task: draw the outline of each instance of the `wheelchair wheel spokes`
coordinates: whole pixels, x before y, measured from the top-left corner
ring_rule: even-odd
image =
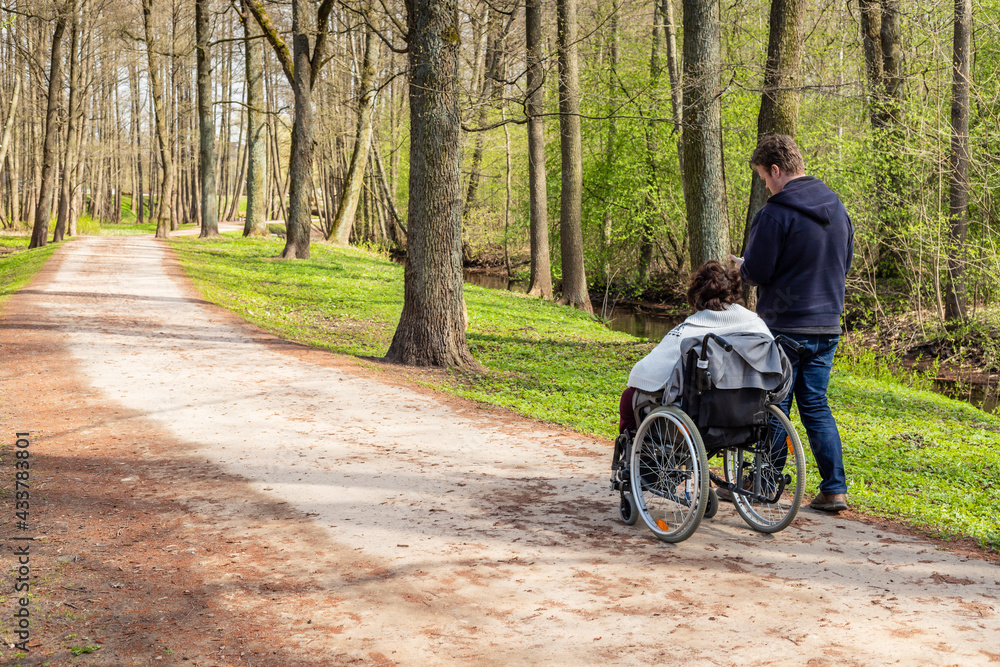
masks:
[[[670,406],[656,409],[644,419],[638,430],[634,441],[630,467],[632,488],[639,515],[650,529],[659,539],[669,542],[678,542],[688,538],[697,527],[705,510],[707,491],[707,462],[700,436],[688,417],[677,408]]]
[[[744,492],[733,491],[734,504],[741,517],[755,530],[769,533],[781,530],[791,523],[796,514],[804,492],[805,476],[805,463],[801,441],[788,419],[777,407],[768,405],[768,424],[762,428],[760,438],[750,446],[728,449],[725,453],[725,476],[727,481],[741,487]]]

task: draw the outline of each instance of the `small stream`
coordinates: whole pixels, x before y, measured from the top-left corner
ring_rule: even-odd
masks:
[[[618,307],[614,309],[608,323],[612,330],[628,333],[634,336],[648,338],[654,342],[658,342],[672,329],[684,319],[683,317],[660,316],[651,314],[641,314]],[[503,289],[521,293],[525,293],[528,288],[528,283],[515,281],[509,283],[505,275],[465,269],[464,278],[466,283],[492,289]],[[594,302],[595,311],[600,311],[601,303]]]
[[[672,317],[638,313],[619,307],[615,308],[608,323],[611,329],[658,342],[673,328],[684,319],[680,317]],[[1000,385],[971,385],[949,380],[938,380],[935,384],[935,391],[951,398],[968,402],[988,413],[997,413],[1000,406]],[[466,269],[464,275],[466,283],[492,289],[503,289],[523,293],[527,291],[528,283],[515,281],[509,283],[505,275],[501,274]],[[600,310],[600,304],[595,302],[595,309]]]

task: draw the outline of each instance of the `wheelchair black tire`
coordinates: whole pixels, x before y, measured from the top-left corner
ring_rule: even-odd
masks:
[[[709,488],[705,511],[703,517],[705,519],[711,519],[717,514],[719,507],[719,500],[715,489]]]
[[[707,458],[700,434],[688,415],[675,406],[654,408],[642,421],[633,440],[630,461],[630,484],[638,515],[658,539],[672,543],[684,541],[696,530],[705,512],[709,490]]]
[[[621,521],[627,525],[634,525],[638,519],[638,513],[635,501],[630,491],[622,491],[620,499],[619,514]]]
[[[772,533],[782,530],[794,520],[803,497],[805,484],[805,464],[804,451],[799,437],[790,421],[777,406],[769,405],[769,427],[765,434],[765,442],[773,442],[767,453],[762,448],[755,454],[745,448],[728,448],[724,454],[725,479],[734,485],[739,475],[738,469],[742,460],[745,464],[744,469],[749,470],[749,476],[744,475],[744,480],[752,483],[756,475],[755,470],[760,467],[761,487],[770,487],[779,477],[790,476],[790,480],[782,491],[778,503],[769,504],[738,492],[733,492],[733,502],[738,513],[753,529],[765,533]],[[784,459],[781,471],[776,471],[774,457],[768,452],[778,452],[778,446]],[[777,443],[781,433],[772,427],[778,424],[788,437],[783,443]],[[773,488],[760,488],[759,492],[768,495]]]

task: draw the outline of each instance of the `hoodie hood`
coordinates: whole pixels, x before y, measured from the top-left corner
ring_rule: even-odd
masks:
[[[804,176],[788,182],[782,190],[768,199],[766,203],[783,206],[806,216],[824,226],[828,226],[843,208],[840,198],[820,180],[811,176]]]

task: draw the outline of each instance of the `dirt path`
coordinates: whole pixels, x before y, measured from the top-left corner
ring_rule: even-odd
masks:
[[[750,531],[728,505],[681,546],[658,543],[644,528],[622,526],[606,486],[608,446],[592,439],[415,390],[340,357],[282,342],[199,300],[161,243],[149,238],[82,238],[62,247],[33,285],[8,301],[0,329],[4,442],[21,430],[31,432],[32,486],[33,589],[37,597],[28,664],[380,665],[477,664],[985,664],[1000,661],[1000,569],[989,563],[936,548],[935,544],[804,509],[792,527],[772,537]],[[6,486],[0,502],[3,538],[14,536],[12,499]],[[5,549],[3,593],[11,589],[11,557]],[[103,648],[78,659],[69,650],[89,643]],[[11,638],[7,599],[0,631],[5,642]],[[6,449],[3,479],[14,466]]]

